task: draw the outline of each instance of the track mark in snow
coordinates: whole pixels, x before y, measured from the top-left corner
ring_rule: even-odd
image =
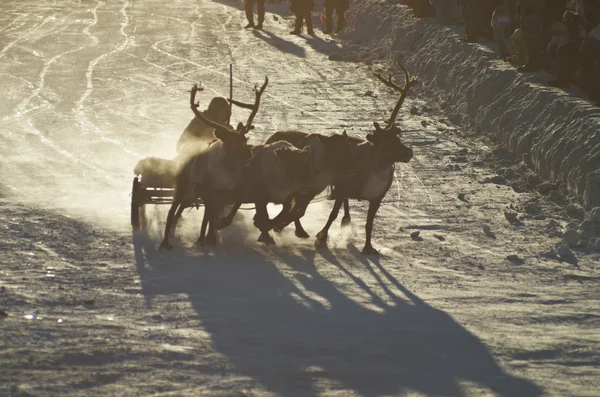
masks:
[[[38,79],[38,83],[37,88],[35,88],[31,95],[26,98],[20,103],[17,106],[17,111],[21,113],[26,113],[25,108],[29,103],[33,99],[39,96],[45,85],[45,81],[48,71],[53,65],[56,61],[62,57],[71,53],[77,52],[82,50],[86,46],[80,46],[80,47],[63,52],[59,54],[44,62],[44,66],[41,71]]]
[[[9,43],[4,47],[0,51],[0,59],[2,59],[11,48],[21,41],[26,39],[30,34],[34,33],[49,22],[55,19],[55,14],[47,17],[40,23],[19,36],[18,38]]]
[[[76,110],[80,111],[83,106],[83,103],[91,93],[92,87],[92,72],[95,65],[93,61],[100,60],[97,58],[89,63],[86,72],[87,87],[82,97],[76,104]],[[98,9],[105,3],[101,1],[97,1],[96,7],[91,10],[93,17],[92,23],[82,30],[93,42],[92,47],[99,45],[99,39],[94,35],[90,33],[90,29],[98,24]]]
[[[126,52],[123,54],[133,57],[142,61],[156,68],[164,71],[168,73],[172,74],[193,84],[200,83],[193,79],[188,77],[184,74],[178,73],[168,69],[168,67],[181,64],[181,62],[176,62],[165,67],[157,64],[146,59],[131,53]],[[204,89],[210,91],[219,96],[223,96],[223,94],[214,89],[208,87],[204,87]],[[174,92],[180,92],[182,91],[172,88],[168,85],[164,85],[164,87]],[[165,39],[165,41],[170,39]],[[141,79],[137,81],[142,81]]]
[[[417,156],[413,156],[409,169],[411,170],[411,174],[414,178],[419,184],[429,199],[430,205],[433,206],[434,202],[432,196],[427,188],[418,175],[415,168],[419,168],[423,164],[418,160]],[[417,165],[417,167],[414,166]]]
[[[186,58],[180,57],[159,48],[157,44],[171,39],[166,39],[154,43],[152,47],[155,50],[165,55],[182,61],[207,71],[224,77],[228,80],[229,78],[229,73],[219,72],[219,71],[190,60]],[[265,91],[264,95],[286,106],[300,111],[307,115],[309,115],[316,119],[324,122],[328,121],[327,119],[319,116],[311,112],[290,103],[280,98],[266,92]],[[254,87],[255,85],[239,78],[233,77],[233,80],[240,83],[250,87]]]
[[[33,120],[29,118],[26,124],[28,126],[27,129],[33,134],[39,137],[41,142],[55,151],[65,157],[74,164],[82,166],[99,174],[103,176],[107,180],[114,183],[117,180],[105,171],[89,163],[82,160],[76,156],[72,153],[61,147],[55,142],[49,138],[43,135],[33,124]]]
[[[227,10],[227,6],[223,5],[223,11],[227,16],[227,20],[220,25],[222,29],[223,33],[223,36],[226,43],[228,54],[229,52],[229,58],[231,63],[233,63],[233,59],[234,51],[231,44],[228,33],[227,29],[227,25],[232,21],[233,17]]]
[[[195,25],[198,21],[202,19],[203,15],[200,12],[200,6],[201,5],[197,4],[194,11],[197,17],[194,21],[190,22],[190,34],[188,40],[184,43],[189,44],[191,44],[193,39],[194,39],[196,33],[195,30]]]
[[[120,11],[124,19],[121,25],[120,33],[125,37],[125,41],[110,51],[99,56],[89,63],[86,73],[86,90],[82,96],[76,104],[75,109],[76,116],[79,120],[82,127],[86,126],[97,134],[101,136],[101,139],[118,147],[123,151],[133,157],[140,156],[131,150],[120,141],[106,136],[101,129],[94,125],[85,114],[84,104],[92,94],[94,88],[93,83],[93,74],[96,67],[99,62],[117,52],[122,51],[126,48],[131,40],[131,38],[125,31],[126,27],[129,26],[130,19],[127,13],[127,9],[130,5],[129,1],[123,1],[123,6]],[[83,30],[94,40],[95,46],[99,42],[97,37],[90,34],[88,29],[98,24],[97,9],[105,3],[99,1],[92,12],[94,17],[93,23],[88,28]]]
[[[8,30],[7,29],[19,21],[23,18],[28,16],[30,14],[20,14],[7,25],[1,29],[0,28],[0,32],[2,32],[6,30],[10,32],[11,31],[17,29],[21,27],[25,24],[25,22],[18,26],[14,29]]]

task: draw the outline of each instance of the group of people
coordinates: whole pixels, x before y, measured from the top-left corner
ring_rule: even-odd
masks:
[[[289,33],[296,35],[301,35],[303,31],[303,27],[305,24],[308,35],[314,35],[313,22],[313,18],[314,0],[290,0],[290,9],[295,15],[295,29]],[[345,20],[344,14],[349,7],[349,0],[325,0],[324,6],[325,11],[321,19],[325,21],[326,28],[323,33],[329,34],[333,33],[333,15],[336,14],[337,19],[336,32],[340,31],[344,28]],[[267,0],[245,0],[245,10],[248,23],[244,28],[252,28],[262,30],[265,13],[265,4]],[[257,7],[258,19],[258,24],[254,24],[254,7],[255,3]]]
[[[461,39],[467,42],[476,42],[480,36],[494,41],[497,45],[500,57],[515,66],[519,72],[535,72],[541,70],[546,70],[554,74],[556,78],[548,83],[553,86],[565,87],[573,83],[579,86],[590,98],[593,102],[600,103],[600,0],[406,0],[407,4],[413,6],[417,17],[435,16],[443,21],[445,15],[437,15],[459,7],[466,25],[465,34]]]

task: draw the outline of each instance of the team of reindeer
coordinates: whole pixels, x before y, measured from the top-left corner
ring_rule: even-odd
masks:
[[[247,104],[229,98],[232,104],[252,111],[245,124],[240,122],[235,130],[228,122],[208,115],[219,114],[219,110],[211,112],[199,112],[195,97],[202,89],[195,86],[191,89],[190,106],[196,117],[188,127],[193,129],[191,137],[204,142],[201,150],[186,158],[176,175],[174,197],[167,219],[161,249],[171,249],[169,237],[184,209],[191,206],[198,197],[204,202],[204,215],[198,244],[217,245],[217,231],[229,225],[242,204],[253,203],[257,211],[252,221],[261,233],[258,241],[268,244],[275,243],[269,231],[280,231],[294,221],[296,237],[309,238],[300,221],[312,200],[329,186],[335,203],[325,227],[317,234],[315,245],[318,249],[327,245],[328,230],[344,205],[343,226],[350,224],[349,199],[370,201],[366,223],[366,241],[362,253],[369,255],[377,254],[371,243],[374,218],[386,193],[393,182],[395,162],[410,162],[413,155],[412,149],[401,142],[401,129],[394,124],[410,87],[417,81],[411,78],[406,68],[399,64],[404,73],[405,82],[403,88],[394,83],[391,76],[387,80],[379,74],[374,75],[384,84],[400,93],[400,97],[384,128],[375,121],[374,130],[363,139],[350,136],[345,132],[328,136],[294,130],[276,132],[261,145],[249,145],[247,135],[253,128],[252,122],[259,109],[261,97],[268,84],[268,77],[260,89],[255,86],[255,104]],[[271,220],[266,208],[269,203],[282,204],[282,211]],[[221,114],[229,115],[229,103],[221,98]],[[223,216],[226,206],[233,206],[228,214]]]

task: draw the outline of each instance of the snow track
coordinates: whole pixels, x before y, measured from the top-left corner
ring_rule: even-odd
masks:
[[[343,43],[319,33],[316,37],[288,35],[291,21],[287,6],[270,5],[263,32],[246,30],[242,1],[228,0],[34,2],[24,0],[0,2],[0,89],[5,95],[0,111],[0,309],[9,316],[0,320],[0,395],[69,396],[401,396],[594,396],[600,388],[599,253],[579,248],[577,266],[542,256],[558,240],[555,232],[573,221],[563,209],[530,190],[519,193],[507,186],[482,182],[494,174],[489,147],[437,109],[439,98],[423,97],[420,87],[410,94],[400,114],[405,140],[416,152],[411,163],[397,165],[395,181],[375,219],[373,243],[383,254],[379,259],[361,255],[367,203],[351,202],[352,228],[333,227],[328,250],[314,251],[312,240],[298,240],[291,229],[275,236],[277,247],[260,246],[248,211],[238,215],[234,225],[221,233],[220,247],[200,251],[192,246],[199,232],[199,211],[185,211],[172,252],[157,252],[167,208],[145,208],[145,232],[132,235],[128,222],[132,171],[136,161],[147,156],[173,157],[176,140],[191,118],[188,89],[198,81],[207,89],[198,99],[204,107],[212,95],[228,95],[230,62],[234,64],[234,96],[241,101],[253,100],[252,86],[271,78],[250,139],[259,144],[276,130],[297,128],[326,134],[345,130],[360,137],[387,118],[398,97],[372,77],[381,65],[330,61],[330,55],[347,53]],[[312,203],[303,222],[313,237],[326,221],[332,202]],[[508,205],[524,213],[523,206],[537,199],[546,219],[523,216],[523,226],[510,225],[503,215]],[[232,122],[246,119],[247,113],[235,108]],[[487,224],[494,237],[482,231]]]

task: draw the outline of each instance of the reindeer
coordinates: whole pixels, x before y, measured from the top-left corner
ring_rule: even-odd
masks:
[[[368,255],[379,253],[372,247],[371,236],[374,218],[383,198],[393,182],[394,166],[396,162],[409,162],[413,155],[412,149],[404,145],[400,139],[402,131],[394,125],[396,119],[410,87],[416,83],[416,79],[411,80],[408,71],[402,64],[398,63],[405,75],[405,86],[401,88],[393,82],[391,76],[386,80],[379,74],[374,75],[387,86],[402,93],[385,128],[374,122],[375,131],[367,135],[366,140],[350,136],[352,169],[347,170],[346,177],[339,173],[333,183],[333,189],[332,196],[335,200],[334,207],[325,226],[317,235],[315,243],[315,248],[321,248],[327,245],[328,230],[337,216],[342,205],[344,205],[345,214],[342,220],[342,227],[350,223],[349,205],[348,198],[370,201],[366,225],[366,242],[362,252]],[[313,134],[297,131],[283,131],[275,134],[268,141],[279,139],[290,142],[295,145],[302,145],[302,141]],[[303,216],[307,205],[308,196],[300,199],[296,214],[290,214],[290,217],[298,216],[294,221],[296,225],[296,236],[308,238],[298,219]],[[285,223],[280,223],[275,229],[285,228]]]
[[[239,207],[245,203],[254,203],[256,210],[254,224],[261,232],[258,241],[270,245],[275,243],[269,232],[277,222],[283,222],[288,218],[291,205],[291,197],[298,193],[308,191],[312,186],[314,181],[311,163],[311,150],[310,146],[299,149],[287,142],[280,141],[263,145],[257,145],[253,147],[253,158],[242,179],[237,189],[220,195],[222,201],[221,206],[234,205],[228,215],[219,221],[216,227],[219,230],[230,225]],[[284,208],[274,220],[270,220],[267,209],[268,203],[283,204]],[[202,246],[208,221],[205,216],[200,237],[197,243]]]
[[[311,162],[311,170],[313,174],[313,183],[310,189],[305,192],[298,192],[289,198],[285,204],[282,212],[286,210],[292,211],[293,202],[293,212],[287,217],[295,222],[295,235],[300,238],[306,238],[310,237],[303,227],[299,220],[305,213],[308,206],[313,199],[340,178],[347,174],[351,168],[351,140],[345,131],[341,134],[333,134],[329,136],[318,134],[310,134],[299,131],[278,131],[266,140],[265,144],[282,141],[289,142],[299,148],[307,146],[311,148],[312,155]],[[274,226],[275,231],[279,232],[288,224],[282,222]]]
[[[176,177],[174,200],[167,217],[164,238],[160,249],[171,249],[169,238],[175,220],[180,217],[183,210],[191,205],[197,196],[202,197],[205,207],[205,220],[210,224],[206,242],[213,245],[217,243],[215,226],[220,214],[221,202],[216,192],[225,192],[235,189],[242,177],[243,171],[248,165],[252,156],[252,150],[248,144],[246,135],[252,128],[252,122],[259,108],[261,96],[268,84],[268,77],[259,91],[255,86],[256,98],[255,104],[250,105],[235,101],[238,106],[253,109],[246,124],[240,123],[236,131],[230,127],[211,120],[198,110],[199,105],[195,101],[196,92],[200,90],[196,85],[191,89],[190,106],[196,117],[206,125],[214,129],[214,138],[205,148],[184,162]]]
[[[316,235],[315,248],[325,247],[327,243],[328,231],[332,223],[336,218],[343,203],[344,205],[346,222],[350,222],[348,199],[369,200],[369,206],[366,224],[366,241],[362,252],[367,255],[377,255],[378,251],[374,249],[371,243],[371,237],[374,218],[384,197],[392,184],[394,175],[394,163],[399,162],[407,163],[413,158],[413,152],[411,148],[404,145],[401,140],[402,131],[395,124],[399,111],[408,93],[409,88],[416,83],[417,79],[411,79],[408,71],[399,61],[398,64],[404,73],[405,85],[401,87],[393,83],[391,75],[387,81],[378,73],[374,75],[385,85],[401,93],[400,97],[386,126],[382,128],[377,122],[374,123],[375,131],[367,135],[365,140],[353,139],[355,145],[353,152],[354,163],[357,171],[354,175],[335,184],[332,194],[335,203],[325,227]]]

